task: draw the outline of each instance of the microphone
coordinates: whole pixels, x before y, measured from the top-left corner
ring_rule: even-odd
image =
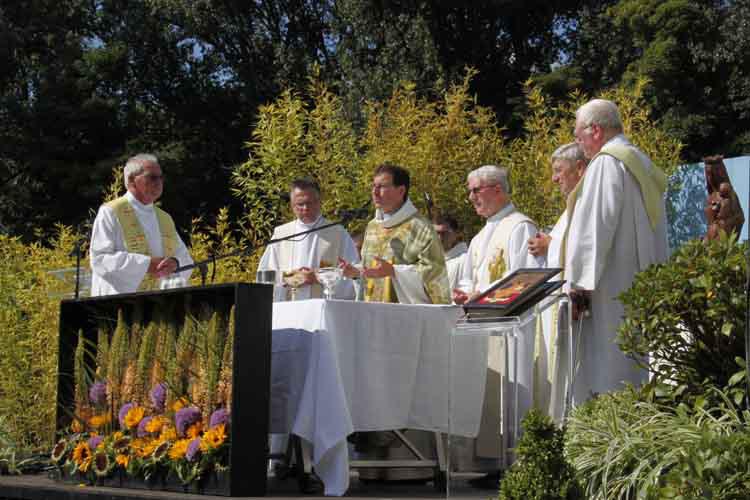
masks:
[[[338,217],[343,220],[346,221],[365,218],[369,216],[369,208],[370,202],[368,201],[362,208],[342,210],[338,212]]]

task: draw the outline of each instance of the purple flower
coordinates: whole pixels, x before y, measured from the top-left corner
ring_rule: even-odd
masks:
[[[140,438],[144,437],[150,434],[146,429],[147,424],[154,418],[151,416],[149,416],[144,418],[139,422],[137,429],[137,437]]]
[[[122,406],[118,414],[118,418],[120,425],[121,429],[126,429],[127,427],[125,423],[125,418],[130,410],[135,407],[135,404],[131,402],[132,403],[127,403]]]
[[[88,439],[87,443],[89,447],[92,451],[96,449],[99,444],[103,441],[103,437],[98,435],[96,436],[92,436],[92,437]]]
[[[149,397],[151,402],[154,409],[157,413],[163,413],[165,406],[167,386],[166,383],[162,382],[154,386],[149,393]]]
[[[194,407],[188,407],[178,410],[175,415],[175,424],[178,435],[184,435],[189,426],[195,423],[201,419],[201,413],[198,408],[193,406]]]
[[[193,462],[196,458],[200,451],[201,438],[195,437],[189,444],[185,455],[188,461]]]
[[[105,382],[99,381],[93,384],[90,388],[89,393],[89,400],[94,406],[98,406],[103,405],[106,401],[106,393],[107,387]]]
[[[221,424],[224,424],[228,426],[230,418],[229,412],[224,408],[220,408],[212,413],[209,420],[209,428],[215,427]]]

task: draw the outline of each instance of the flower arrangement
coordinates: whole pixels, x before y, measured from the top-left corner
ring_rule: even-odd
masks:
[[[106,478],[133,480],[151,483],[176,478],[183,487],[200,480],[213,472],[223,472],[229,469],[231,381],[233,330],[233,310],[223,317],[216,312],[203,311],[201,321],[187,316],[179,332],[167,311],[156,311],[148,323],[144,324],[144,311],[136,308],[127,315],[120,309],[114,329],[103,324],[99,329],[95,355],[85,352],[91,345],[80,331],[74,366],[75,407],[72,411],[72,421],[52,450],[52,459],[62,476],[78,481],[106,482]],[[85,363],[92,358],[96,360],[95,368]]]
[[[183,486],[199,480],[208,472],[228,470],[230,413],[224,407],[215,411],[205,421],[199,408],[189,405],[167,413],[157,413],[157,404],[150,410],[136,404],[129,402],[121,406],[117,414],[118,429],[113,428],[111,419],[104,415],[94,415],[86,422],[75,421],[70,427],[69,433],[54,445],[51,458],[63,474],[73,478],[95,482],[97,478],[105,478],[123,474],[128,477],[149,481],[160,474],[163,478],[177,477]]]

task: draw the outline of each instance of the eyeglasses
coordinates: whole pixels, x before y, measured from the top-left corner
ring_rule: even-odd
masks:
[[[482,190],[486,188],[498,186],[498,184],[492,184],[490,185],[486,185],[478,187],[468,189],[467,192],[469,196],[474,195],[478,195]]]
[[[388,189],[395,187],[393,184],[373,184],[371,188],[372,191],[380,191]]]
[[[165,175],[161,174],[153,174],[147,173],[149,174],[140,174],[139,176],[144,178],[149,182],[155,183],[156,182],[163,182],[165,179]]]
[[[596,124],[591,124],[584,127],[577,133],[575,129],[574,130],[574,139],[576,143],[581,143],[583,139],[582,134],[591,129]]]

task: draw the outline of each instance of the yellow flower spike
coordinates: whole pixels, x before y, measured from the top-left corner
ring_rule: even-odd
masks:
[[[172,411],[176,412],[185,407],[189,405],[189,400],[185,397],[183,396],[174,402],[172,406]]]
[[[83,425],[78,419],[74,419],[72,423],[71,424],[71,428],[72,432],[77,433],[82,433],[84,429]]]

